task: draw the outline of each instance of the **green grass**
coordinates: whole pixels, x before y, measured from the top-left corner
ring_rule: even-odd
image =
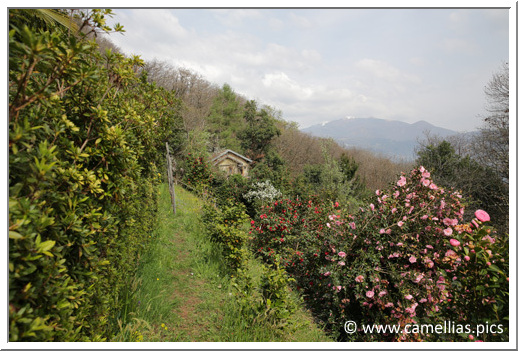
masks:
[[[236,302],[231,285],[232,276],[225,267],[218,249],[208,239],[200,221],[202,201],[192,194],[179,187],[176,188],[178,206],[176,216],[172,211],[167,186],[163,185],[160,189],[160,197],[157,229],[150,234],[152,242],[139,265],[139,269],[126,295],[126,308],[122,311],[119,323],[121,332],[111,341],[177,342],[243,342],[292,341],[296,342],[331,341],[311,320],[308,313],[304,312],[300,304],[292,319],[292,327],[282,329],[263,321],[254,321],[254,316],[244,315]],[[261,263],[254,259],[250,259],[247,268],[253,280],[260,280]]]

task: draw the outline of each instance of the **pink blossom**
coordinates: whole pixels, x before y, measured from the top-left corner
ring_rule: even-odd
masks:
[[[422,273],[418,275],[414,281],[415,283],[419,283],[424,277],[424,276]]]
[[[400,227],[402,227],[404,224],[404,222],[402,221],[400,221],[396,224]]]
[[[414,263],[418,260],[413,256],[411,256],[409,260],[410,263]]]
[[[381,192],[378,188],[375,192],[375,193],[377,196],[381,195]]]
[[[373,291],[368,291],[367,290],[366,295],[368,298],[373,298],[375,294]]]
[[[381,228],[383,229],[380,229],[379,233],[382,234],[384,234],[385,233],[385,229]]]
[[[346,264],[342,261],[340,261],[339,260],[338,265],[343,266]]]
[[[451,250],[447,250],[445,254],[445,257],[451,257],[456,255],[455,251],[454,251],[450,249]],[[454,240],[453,238],[452,240]],[[440,278],[442,278],[441,276]]]
[[[326,223],[327,227],[331,228],[329,227],[331,227],[330,223]]]
[[[405,299],[409,300],[413,299],[413,296],[410,294],[409,294],[405,296]]]
[[[458,240],[454,239],[450,239],[450,244],[455,247],[457,247],[461,244],[460,243]]]
[[[356,228],[356,226],[354,222],[350,222],[349,224],[351,228],[351,229],[355,230]]]
[[[364,281],[364,277],[361,275],[360,275],[356,277],[355,280],[356,282],[361,283]]]
[[[490,221],[490,217],[488,213],[483,210],[479,209],[480,210],[475,211],[475,215],[477,219],[479,219],[481,222],[485,222]]]
[[[376,210],[375,209],[374,203],[373,205],[372,202],[369,206],[372,211]]]
[[[458,220],[456,219],[445,218],[443,221],[443,223],[447,226],[454,226],[458,224]]]
[[[426,303],[428,301],[427,298],[423,298],[418,301],[421,303]]]
[[[396,211],[397,213],[397,208],[395,207],[391,209],[391,213],[394,214]]]
[[[425,220],[428,219],[428,215],[423,215],[421,218],[421,220]]]
[[[430,184],[429,188],[433,190],[437,190],[438,188],[439,187],[435,184],[434,183]]]
[[[340,251],[338,254],[338,256],[343,257],[347,256],[346,255],[345,252]]]
[[[406,186],[406,178],[403,176],[402,175],[397,183],[398,186],[403,187],[405,184]]]
[[[492,244],[496,243],[495,242],[495,239],[488,235],[485,236],[481,239],[484,240],[488,241]]]
[[[387,294],[387,291],[384,290],[379,293],[379,297],[382,297]]]
[[[471,260],[470,259],[470,256],[466,256],[468,255],[464,256],[464,260],[467,261]]]
[[[324,276],[329,276],[331,274],[328,270],[328,272],[324,273]]]
[[[336,290],[339,291],[342,289],[342,286],[336,286]]]
[[[453,230],[449,227],[447,228],[443,231],[444,235],[449,236],[451,236],[453,232]]]

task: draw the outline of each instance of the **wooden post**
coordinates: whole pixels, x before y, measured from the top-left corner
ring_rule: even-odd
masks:
[[[176,204],[175,197],[174,180],[173,167],[170,154],[169,149],[168,143],[166,141],[166,155],[167,165],[168,185],[173,209],[173,213],[176,214]]]

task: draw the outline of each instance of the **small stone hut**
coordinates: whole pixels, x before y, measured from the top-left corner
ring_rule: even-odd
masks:
[[[239,174],[247,178],[251,165],[253,161],[252,160],[237,153],[229,149],[228,149],[214,156],[211,161],[213,165],[223,172],[229,176],[235,174]]]

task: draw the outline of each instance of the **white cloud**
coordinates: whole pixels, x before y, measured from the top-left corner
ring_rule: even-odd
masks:
[[[405,83],[403,82],[420,83],[420,78],[415,75],[402,72],[402,71],[386,62],[379,60],[365,58],[356,62],[355,66],[360,69],[364,71],[364,72],[382,80],[393,83]]]
[[[301,85],[291,79],[283,72],[279,72],[275,73],[269,73],[265,75],[261,81],[269,98],[286,102],[307,99],[311,97],[313,93],[313,89]]]
[[[215,14],[216,18],[225,26],[232,27],[243,25],[243,23],[250,19],[257,19],[262,17],[262,13],[258,10],[250,9],[214,9],[209,11]]]
[[[451,53],[462,53],[466,54],[475,52],[478,49],[474,43],[464,39],[456,38],[445,38],[439,43],[439,47],[445,51]]]

